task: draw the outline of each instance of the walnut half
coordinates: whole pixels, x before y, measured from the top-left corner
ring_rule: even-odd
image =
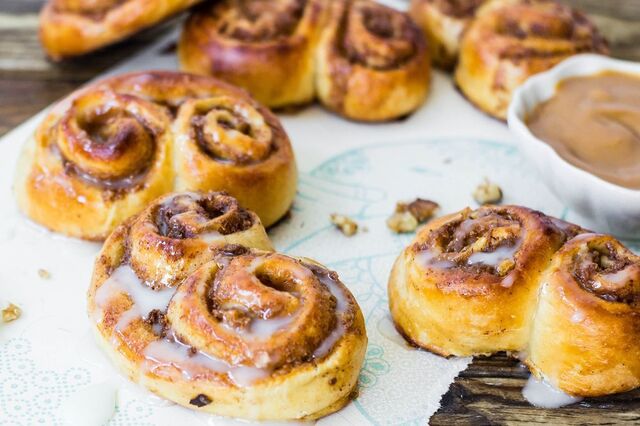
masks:
[[[410,203],[400,202],[396,203],[395,213],[387,219],[387,225],[393,232],[400,233],[404,233],[413,232],[417,229],[418,225],[431,219],[440,206],[436,203],[425,199],[417,198]]]
[[[330,215],[330,220],[332,224],[336,226],[336,228],[340,230],[345,236],[352,236],[357,233],[358,229],[358,224],[354,221],[345,215],[344,215],[334,213]]]
[[[472,194],[475,201],[481,205],[490,204],[496,204],[501,202],[503,197],[503,193],[500,187],[496,184],[492,183],[487,179],[485,179],[485,182],[479,185]]]

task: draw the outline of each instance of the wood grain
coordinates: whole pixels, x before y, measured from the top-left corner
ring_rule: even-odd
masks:
[[[0,5],[0,136],[24,120],[93,77],[145,47],[160,34],[167,31],[172,24],[144,32],[131,39],[93,55],[60,64],[53,63],[47,60],[40,49],[37,37],[37,14],[43,0],[1,0]],[[429,422],[434,425],[466,424],[475,425],[508,424],[512,425],[545,423],[574,425],[581,424],[640,424],[640,391],[633,392],[602,399],[586,400],[577,405],[555,410],[536,409],[522,399],[521,389],[529,373],[519,363],[503,355],[487,358],[478,358],[457,378],[443,398],[441,407]],[[612,42],[614,56],[640,60],[640,0],[563,0],[593,13],[595,19]]]

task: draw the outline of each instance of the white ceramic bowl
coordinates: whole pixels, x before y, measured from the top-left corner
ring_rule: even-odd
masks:
[[[608,233],[623,238],[640,238],[640,190],[633,190],[610,183],[571,164],[560,157],[553,148],[533,135],[525,123],[525,118],[536,106],[554,95],[558,82],[569,77],[591,75],[610,70],[636,74],[640,77],[640,63],[617,60],[595,54],[581,54],[567,59],[550,70],[531,77],[521,86],[515,92],[508,111],[508,126],[515,136],[521,150],[539,171],[540,177],[556,196],[581,217],[580,225],[598,232]],[[566,122],[567,127],[573,125]]]

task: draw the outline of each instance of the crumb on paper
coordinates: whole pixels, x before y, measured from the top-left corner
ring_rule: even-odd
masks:
[[[48,270],[41,268],[39,270],[38,268],[38,273],[39,277],[46,280],[51,278],[51,274]]]
[[[395,212],[392,216],[387,219],[387,226],[393,231],[397,233],[407,233],[412,232],[416,230],[419,224],[417,220],[410,212],[406,211],[407,212]]]
[[[431,219],[439,208],[438,204],[430,200],[418,198],[411,202],[398,202],[393,215],[387,219],[387,226],[393,231],[397,233],[405,233],[414,232],[419,225]]]
[[[484,183],[480,184],[475,190],[472,195],[475,201],[481,205],[490,204],[496,204],[501,202],[503,197],[503,192],[499,186],[491,182],[487,179],[485,179]]]
[[[12,303],[9,303],[9,304],[6,308],[2,309],[2,320],[6,323],[11,322],[16,320],[20,317],[22,312],[20,308],[16,305]]]
[[[345,236],[352,236],[357,233],[358,229],[358,224],[354,221],[345,215],[344,215],[334,213],[330,215],[330,219],[331,223],[337,227]]]

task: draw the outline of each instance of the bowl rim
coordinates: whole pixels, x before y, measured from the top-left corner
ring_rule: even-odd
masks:
[[[524,116],[536,106],[552,97],[556,92],[557,85],[563,80],[573,77],[596,75],[608,71],[614,71],[637,75],[640,80],[640,62],[629,61],[611,58],[603,55],[588,53],[571,56],[548,70],[535,75],[526,80],[524,84],[518,87],[515,91],[508,109],[507,119],[508,127],[518,138],[520,143],[534,145],[536,149],[543,152],[546,158],[550,156],[568,170],[572,171],[577,178],[604,189],[611,195],[615,195],[640,202],[640,189],[634,189],[615,184],[572,164],[559,155],[553,147],[537,137],[531,132],[525,121]],[[525,107],[525,100],[531,97],[533,93],[539,92],[541,88],[546,88],[552,95],[538,101],[532,108]]]

